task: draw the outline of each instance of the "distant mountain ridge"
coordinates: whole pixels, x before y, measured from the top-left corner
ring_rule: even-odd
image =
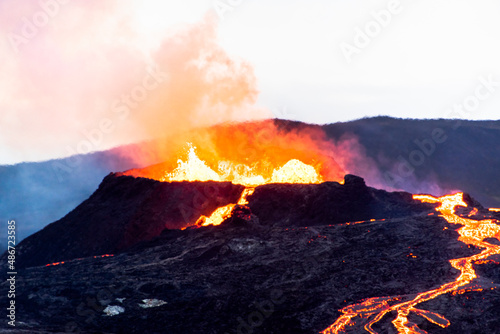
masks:
[[[377,117],[357,120],[350,122],[325,125],[324,128],[329,137],[336,139],[347,133],[352,133],[358,138],[360,143],[366,150],[366,154],[374,160],[386,180],[386,185],[414,193],[429,190],[421,187],[427,183],[433,183],[446,191],[461,190],[469,193],[485,206],[500,207],[500,121],[481,121],[447,120],[441,119],[429,120],[398,119],[387,117]]]

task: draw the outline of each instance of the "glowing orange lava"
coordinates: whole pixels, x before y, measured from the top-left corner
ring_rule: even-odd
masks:
[[[468,215],[468,217],[471,217],[477,214],[478,213],[478,209],[477,208],[473,208],[473,209]]]
[[[205,226],[212,225],[216,226],[222,224],[223,221],[230,217],[234,208],[236,204],[231,204],[224,206],[217,209],[209,216],[211,217],[202,216],[197,220],[196,225],[199,226]],[[244,205],[248,204],[247,197],[253,193],[256,188],[245,188],[239,200],[238,199],[237,205]]]
[[[44,265],[47,267],[51,266],[55,266],[71,262],[76,261],[83,260],[83,258],[77,258],[72,260],[66,261],[56,262]],[[97,258],[112,257],[115,255],[113,254],[103,254],[105,255],[93,256],[93,258]]]
[[[177,167],[171,173],[167,173],[159,180],[168,182],[177,181],[230,181],[235,184],[240,184],[249,187],[272,183],[320,183],[324,180],[314,167],[306,164],[296,159],[292,159],[282,166],[275,169],[268,175],[258,174],[252,167],[242,164],[237,164],[227,161],[221,161],[218,166],[218,172],[208,166],[208,164],[197,156],[196,149],[192,144],[188,143],[189,148],[186,162],[180,159],[177,161]]]
[[[172,172],[165,174],[161,181],[166,181],[170,182],[177,181],[228,181],[246,186],[240,198],[236,204],[229,204],[225,206],[217,208],[209,217],[202,216],[196,221],[195,226],[219,225],[232,215],[233,210],[236,205],[244,205],[248,204],[247,196],[252,195],[256,186],[271,183],[293,183],[314,184],[323,182],[323,179],[314,166],[306,164],[296,159],[292,159],[282,166],[275,169],[267,176],[258,174],[255,170],[247,165],[240,164],[236,165],[227,161],[221,162],[217,172],[208,166],[208,164],[197,156],[195,148],[192,144],[188,143],[189,148],[186,162],[179,158],[177,166]]]
[[[495,238],[500,241],[500,227],[493,219],[477,220],[461,217],[455,214],[455,206],[468,207],[463,198],[463,193],[458,193],[437,198],[429,195],[413,195],[414,199],[427,203],[442,203],[436,209],[449,223],[463,226],[456,231],[460,234],[458,240],[466,244],[483,249],[480,253],[469,257],[450,260],[450,264],[461,272],[455,281],[441,285],[435,289],[411,296],[392,296],[371,298],[364,300],[360,303],[347,306],[339,311],[343,313],[336,322],[321,332],[322,334],[339,333],[345,332],[347,326],[358,324],[364,325],[364,329],[369,333],[376,334],[377,332],[372,329],[373,325],[378,322],[389,312],[396,312],[397,316],[392,322],[399,333],[412,334],[418,334],[427,333],[408,319],[408,315],[412,312],[443,328],[447,327],[451,324],[446,318],[439,314],[429,311],[416,308],[418,304],[435,298],[445,293],[459,294],[468,291],[482,291],[480,284],[470,285],[478,277],[472,265],[483,263],[493,255],[500,254],[500,246],[483,241],[488,238]]]
[[[46,264],[46,266],[55,266],[66,263],[63,261],[59,262],[53,262],[55,263]]]
[[[494,212],[500,212],[500,208],[490,208],[489,211]]]
[[[234,208],[235,204],[230,204],[225,206],[217,208],[210,216],[210,217],[203,216],[203,215],[197,220],[196,225],[199,226],[205,226],[212,225],[216,226],[219,225],[225,220],[230,217],[231,214]]]

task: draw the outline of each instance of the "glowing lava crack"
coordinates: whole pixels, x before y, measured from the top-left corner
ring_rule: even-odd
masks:
[[[463,193],[458,193],[437,198],[429,195],[413,195],[414,199],[427,203],[442,203],[436,209],[442,217],[452,224],[463,225],[457,231],[460,235],[458,240],[466,244],[484,249],[480,253],[469,257],[450,260],[450,264],[461,272],[454,282],[444,284],[435,289],[411,296],[394,296],[370,298],[365,300],[360,303],[347,306],[339,311],[343,313],[331,326],[321,332],[322,334],[339,333],[345,332],[347,326],[364,325],[366,331],[373,334],[378,333],[371,328],[374,324],[378,322],[389,312],[396,312],[397,316],[392,322],[399,333],[412,334],[422,334],[427,332],[421,329],[414,323],[408,320],[408,316],[412,312],[443,328],[447,327],[451,324],[446,318],[439,314],[430,311],[414,308],[419,304],[447,293],[462,293],[466,291],[483,291],[481,284],[472,285],[473,280],[478,277],[472,265],[482,263],[493,255],[500,254],[500,246],[483,241],[488,238],[495,238],[500,241],[500,227],[493,219],[475,220],[461,217],[455,214],[455,206],[468,207],[463,198]]]

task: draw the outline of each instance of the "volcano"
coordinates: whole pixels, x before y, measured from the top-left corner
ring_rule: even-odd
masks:
[[[441,198],[380,190],[367,186],[361,176],[347,175],[340,182],[319,180],[277,183],[272,179],[259,185],[207,180],[197,181],[156,180],[142,177],[138,171],[108,174],[92,196],[63,218],[22,241],[16,249],[19,274],[16,283],[17,326],[10,333],[78,332],[83,333],[385,333],[495,333],[500,326],[500,256],[499,212],[485,208],[469,195],[461,193]],[[208,223],[221,208],[225,208],[216,223]],[[2,303],[6,305],[8,296],[1,296]]]
[[[379,117],[321,126],[282,120],[271,120],[255,124],[234,124],[225,127],[219,126],[212,137],[218,149],[228,142],[233,143],[227,154],[232,159],[236,153],[242,152],[242,159],[260,159],[259,146],[246,144],[245,139],[257,138],[261,146],[273,144],[271,127],[286,133],[316,133],[322,130],[326,135],[323,140],[343,143],[342,138],[347,138],[347,146],[329,147],[325,151],[336,159],[344,154],[342,170],[331,180],[340,181],[346,173],[363,176],[367,183],[380,189],[401,190],[413,193],[428,193],[442,195],[459,190],[468,193],[484,205],[500,208],[500,180],[497,176],[500,165],[500,150],[497,144],[500,140],[500,121],[421,120],[397,119],[386,117]],[[86,199],[96,190],[103,178],[111,172],[151,166],[139,176],[160,180],[166,170],[172,170],[175,166],[178,156],[166,164],[164,159],[142,158],[138,164],[130,157],[149,156],[147,146],[137,144],[97,153],[38,163],[25,163],[13,166],[0,166],[0,192],[3,196],[0,200],[0,214],[23,222],[16,231],[16,236],[19,241],[40,230],[50,223],[60,219]],[[407,169],[411,153],[421,151],[414,141],[425,142],[432,138],[432,129],[443,129],[449,138],[445,143],[435,144],[435,151],[419,166],[414,166],[413,174]],[[367,159],[346,161],[344,153],[366,152]],[[296,149],[287,159],[300,159],[307,163],[307,154],[297,155]],[[290,136],[282,145],[276,144],[281,150],[289,148],[289,143],[297,138]],[[353,145],[353,136],[357,138],[359,145]],[[379,171],[381,178],[374,173],[370,175],[369,171]],[[249,136],[240,135],[244,131],[249,132]],[[310,150],[310,144],[300,150]]]

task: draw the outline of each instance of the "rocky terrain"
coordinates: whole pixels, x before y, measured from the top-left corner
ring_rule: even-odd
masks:
[[[237,202],[245,187],[227,182],[161,182],[143,178],[136,178],[119,174],[111,174],[106,177],[93,195],[62,219],[49,225],[39,232],[25,239],[17,248],[17,266],[21,268],[68,260],[76,258],[123,251],[142,241],[147,241],[159,235],[165,229],[180,229],[194,224],[201,215],[209,216],[218,207]],[[411,200],[411,193],[392,193],[367,187],[362,179],[348,174],[345,179],[345,186],[333,181],[320,184],[281,184],[258,186],[249,200],[248,206],[263,226],[301,227],[340,223],[378,218],[391,218],[411,215],[420,212],[426,205]]]
[[[40,333],[69,332],[92,333],[315,333],[325,329],[339,317],[341,308],[367,298],[401,295],[403,299],[454,280],[460,273],[449,264],[450,259],[468,256],[480,252],[457,240],[456,227],[436,214],[434,205],[414,201],[409,193],[391,193],[367,187],[362,179],[351,175],[346,176],[344,185],[332,182],[315,185],[268,185],[257,187],[247,206],[239,208],[241,215],[229,219],[219,226],[177,229],[193,222],[199,214],[209,214],[217,206],[236,202],[243,188],[229,183],[201,182],[167,183],[112,174],[105,178],[97,191],[66,217],[23,241],[19,246],[18,263],[20,267],[16,283],[17,324],[15,329],[2,322],[3,331],[9,333]],[[452,323],[448,328],[441,328],[424,319],[411,315],[411,320],[430,333],[497,333],[500,326],[500,291],[494,288],[500,283],[500,265],[493,261],[475,265],[482,283],[488,282],[488,289],[453,295],[447,294],[422,304],[421,308],[440,313]],[[475,206],[478,210],[477,217],[493,216],[471,197],[466,196],[469,207],[459,212],[467,216]],[[381,333],[396,333],[390,321],[396,316],[389,314],[373,328]],[[349,333],[363,333],[363,328],[348,327]],[[64,260],[64,264],[44,266],[49,263]],[[0,299],[3,306],[9,301],[4,294]],[[106,315],[112,310],[124,311],[116,315]],[[1,287],[5,292],[8,285],[5,281]],[[114,256],[94,257],[106,253]]]

